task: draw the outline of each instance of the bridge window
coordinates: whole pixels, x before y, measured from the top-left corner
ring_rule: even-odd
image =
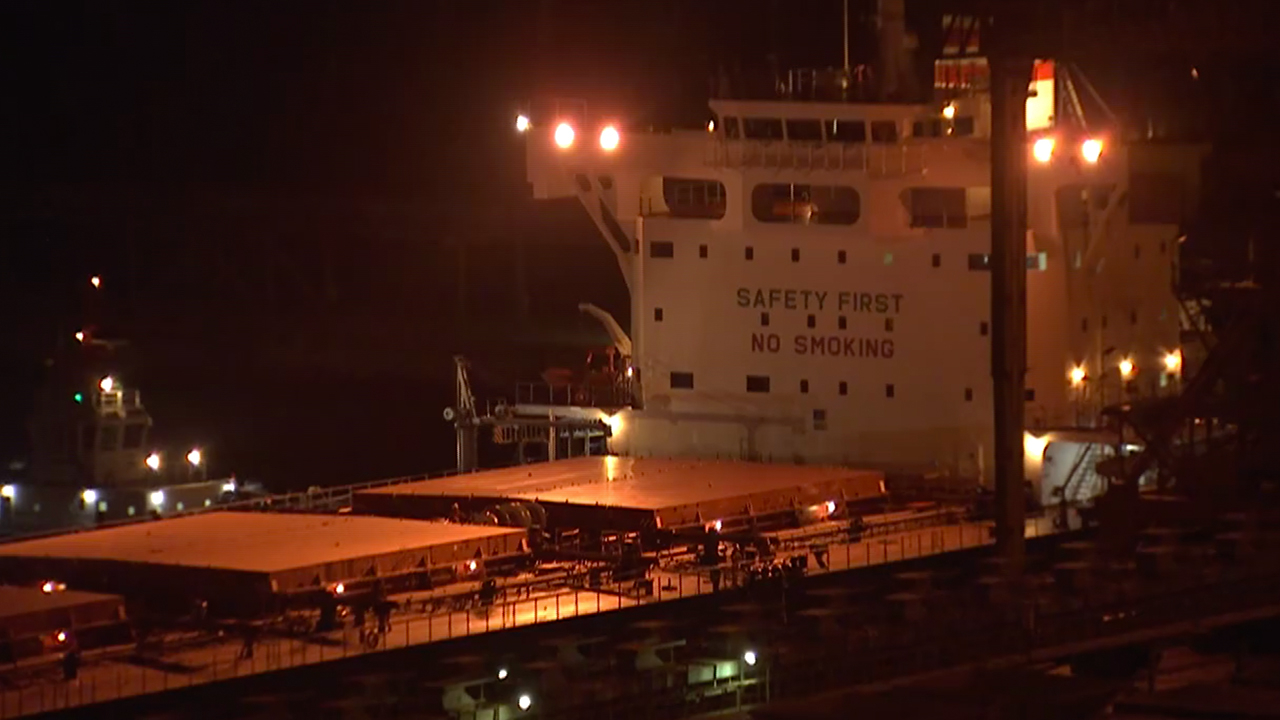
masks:
[[[823,138],[820,120],[802,120],[789,120],[785,121],[787,139],[791,141],[806,142],[821,142]]]
[[[662,201],[665,206],[666,213],[672,217],[687,218],[722,219],[726,211],[726,193],[724,185],[718,181],[710,180],[663,177],[662,182]],[[646,211],[661,213],[661,209],[653,207],[652,201]]]
[[[887,121],[874,121],[870,123],[871,135],[872,142],[879,143],[896,143],[899,139],[898,125],[896,121],[889,120]]]
[[[966,205],[966,194],[964,188],[929,187],[918,187],[909,189],[909,203],[911,218],[911,227],[934,228],[967,228],[968,215]]]
[[[750,375],[746,377],[746,390],[750,393],[766,393],[770,392],[770,376],[758,376]]]
[[[748,139],[769,140],[784,140],[783,121],[777,118],[743,118],[742,122],[743,136]]]
[[[739,118],[735,117],[725,117],[722,121],[723,130],[727,139],[738,139],[740,136]]]
[[[670,387],[673,389],[694,389],[694,376],[692,372],[684,372],[672,371],[670,374]]]
[[[865,143],[867,139],[866,123],[861,120],[842,120],[834,119],[825,121],[824,126],[827,142],[856,143]]]
[[[976,132],[976,126],[974,117],[970,116],[959,116],[954,119],[953,126],[953,135],[960,137],[968,137],[973,136]]]
[[[829,224],[851,225],[860,217],[860,197],[853,188],[845,186],[830,186],[787,184],[759,184],[752,190],[752,209],[754,217],[761,222],[772,223]]]

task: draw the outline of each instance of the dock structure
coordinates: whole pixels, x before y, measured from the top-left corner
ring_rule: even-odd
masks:
[[[534,515],[544,512],[547,528],[599,531],[637,532],[664,529],[704,528],[719,521],[723,529],[738,524],[769,524],[809,510],[824,515],[884,499],[884,475],[874,470],[729,461],[712,461],[596,456],[468,474],[365,490],[354,494],[353,505],[355,512],[407,518],[445,518],[458,511],[471,514],[491,512],[505,505],[533,506]]]

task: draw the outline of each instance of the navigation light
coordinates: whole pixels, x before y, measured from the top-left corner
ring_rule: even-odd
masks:
[[[752,666],[756,665],[758,658],[756,652],[752,650],[747,650],[743,655],[743,660],[748,666]]]
[[[54,637],[57,643],[62,644],[66,642],[68,637],[66,631],[62,630],[58,630]]]
[[[190,451],[186,456],[187,461],[193,466],[199,466],[202,461],[202,452],[197,448]]]
[[[110,376],[105,376],[100,380],[99,385],[100,389],[104,392],[109,393],[114,389],[116,380]]]
[[[0,497],[11,501],[15,499],[16,495],[16,487],[11,484],[6,484],[0,487]]]
[[[715,121],[716,120],[712,119],[707,121],[707,131],[713,133],[714,133],[716,125]]]
[[[1181,351],[1179,350],[1175,350],[1166,354],[1163,359],[1166,370],[1170,373],[1176,373],[1180,368],[1182,360]]]
[[[532,704],[532,698],[527,694],[522,694],[518,697],[517,704],[521,711],[528,711]]]
[[[344,583],[340,582],[333,586],[332,590],[335,595],[342,595],[345,591],[345,587]]]
[[[531,126],[530,119],[526,116],[522,114],[517,116],[516,123],[516,130],[522,133],[526,132]]]
[[[612,125],[607,125],[601,131],[599,140],[601,148],[607,151],[613,151],[618,147],[620,140],[620,134],[616,127]]]
[[[99,275],[95,275],[90,278],[90,284],[96,289],[101,287],[102,281]]]
[[[85,333],[82,331],[77,331],[74,336],[77,341],[83,343],[85,339]]]
[[[150,493],[149,498],[151,504],[157,507],[163,506],[165,502],[165,494],[163,490],[156,490]]]
[[[152,471],[159,471],[161,464],[161,458],[159,454],[155,452],[153,452],[146,458],[145,463]]]
[[[82,393],[78,392],[73,395],[73,400],[78,404],[83,402],[84,397]]]
[[[81,498],[85,505],[91,506],[96,504],[99,496],[97,491],[93,489],[84,489],[81,494]]]
[[[1081,146],[1082,156],[1086,162],[1092,164],[1097,163],[1100,157],[1103,147],[1102,141],[1097,139],[1088,139],[1083,142]]]
[[[573,145],[575,138],[575,132],[572,126],[566,122],[562,122],[556,128],[554,132],[554,140],[556,145],[562,149],[566,149]]]
[[[1043,137],[1036,140],[1033,145],[1033,155],[1036,160],[1041,163],[1047,163],[1051,160],[1056,144],[1054,138],[1050,137]]]

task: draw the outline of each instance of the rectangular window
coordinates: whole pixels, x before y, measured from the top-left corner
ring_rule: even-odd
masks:
[[[973,392],[972,388],[966,388],[964,392],[964,398],[966,402],[971,402],[973,399]]]
[[[101,451],[114,451],[119,448],[120,440],[120,436],[119,427],[114,425],[108,425],[100,427],[98,435],[98,449]]]
[[[827,417],[825,409],[814,409],[813,414],[814,430],[827,430]]]
[[[655,322],[662,322],[664,318],[664,312],[662,308],[655,308],[653,313]]]
[[[979,331],[981,336],[987,336],[989,333],[989,323],[983,320],[980,324]]]
[[[865,143],[867,139],[867,130],[865,122],[861,120],[842,120],[835,119],[824,121],[824,126],[827,142],[854,143]]]
[[[797,248],[792,248],[791,253],[791,258],[792,262],[799,262],[800,258],[800,250]]]
[[[841,331],[847,329],[847,317],[842,315],[838,317],[838,327]]]
[[[872,121],[870,124],[870,133],[872,142],[877,143],[896,143],[899,138],[898,126],[896,121],[888,120],[883,121]]]
[[[895,322],[894,318],[885,318],[885,332],[893,332],[895,327]]]
[[[754,256],[754,251],[752,246],[746,246],[744,254],[746,260],[749,261],[753,260]]]
[[[674,243],[669,241],[650,241],[650,258],[674,258]]]
[[[941,255],[936,253],[932,255],[932,267],[939,268],[941,264]]]
[[[750,393],[766,393],[770,392],[770,376],[758,376],[750,375],[746,377],[746,391]]]
[[[753,215],[758,221],[768,223],[825,224],[852,225],[860,218],[860,196],[853,187],[780,183],[757,184],[752,191],[751,202]]]
[[[708,246],[704,244],[699,246],[699,257],[704,259],[708,257]]]
[[[123,441],[123,449],[130,450],[141,448],[145,437],[146,425],[141,423],[131,423],[125,426]]]
[[[1039,252],[1027,256],[1026,261],[1026,269],[1033,271],[1045,271],[1047,268],[1047,253]]]
[[[807,316],[807,328],[816,328],[816,316],[812,314]]]
[[[990,270],[990,255],[974,253],[968,255],[968,268],[972,271],[985,271]]]
[[[783,140],[783,123],[781,119],[775,118],[742,118],[742,128],[744,137],[748,139],[769,140]]]
[[[670,374],[670,387],[673,389],[694,389],[694,376],[692,372],[682,372],[672,371]]]
[[[968,225],[968,215],[965,189],[945,187],[916,187],[909,190],[911,227],[965,229]]]
[[[973,116],[958,116],[954,119],[953,128],[953,136],[966,137],[973,136],[976,131],[975,120]]]
[[[1035,402],[1035,390],[1032,388],[1026,388],[1024,391],[1024,398],[1026,402]]]
[[[847,381],[840,381],[838,385],[838,391],[841,396],[846,396],[848,393],[848,386]]]
[[[768,312],[762,312],[760,316],[760,324],[765,327],[769,326],[770,322],[770,316]]]
[[[799,384],[800,392],[803,394],[807,394],[809,391],[809,381],[806,379],[802,379]]]
[[[895,397],[895,386],[892,384],[886,384],[885,388],[886,398],[891,398],[891,399]]]
[[[837,260],[838,264],[846,264],[847,260],[847,254],[845,250],[841,250],[837,252]]]
[[[787,140],[793,142],[812,142],[816,143],[822,141],[822,127],[820,121],[815,119],[793,119],[785,121]]]
[[[724,185],[718,181],[688,178],[670,177],[662,177],[662,201],[666,206],[666,213],[674,218],[709,219],[722,219],[726,212],[726,193]],[[652,206],[646,209],[651,213],[661,211],[660,207]]]

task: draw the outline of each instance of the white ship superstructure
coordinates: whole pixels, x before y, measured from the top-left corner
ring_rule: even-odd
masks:
[[[628,131],[620,118],[594,117],[579,103],[530,108],[519,120],[528,142],[528,175],[537,198],[577,197],[612,249],[631,295],[630,358],[635,405],[613,418],[612,451],[630,455],[744,458],[938,472],[990,481],[993,430],[989,255],[991,244],[990,99],[982,90],[983,59],[962,50],[938,62],[936,102],[925,104],[808,101],[794,92],[785,100],[713,99],[706,128],[657,133]],[[1058,121],[1054,62],[1040,61],[1028,96],[1027,271],[1028,338],[1027,413],[1029,430],[1092,426],[1102,406],[1133,396],[1176,391],[1181,369],[1179,306],[1172,288],[1180,220],[1195,183],[1195,150],[1132,144]]]

